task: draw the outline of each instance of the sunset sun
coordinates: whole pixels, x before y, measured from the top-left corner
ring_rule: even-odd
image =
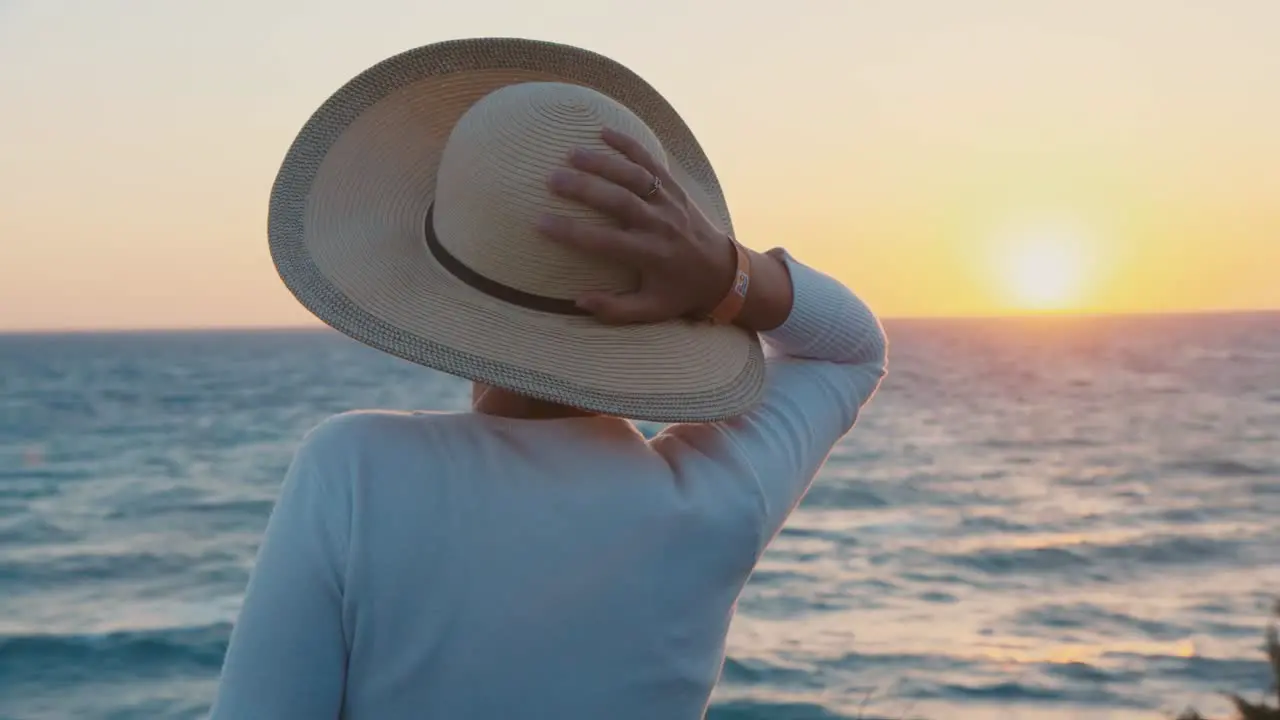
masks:
[[[1081,241],[1078,237],[1061,233],[1042,232],[1021,234],[1011,237],[1001,250],[1000,265],[1000,279],[1011,303],[1020,309],[1031,311],[1053,311],[1070,309],[1080,304],[1086,281]]]

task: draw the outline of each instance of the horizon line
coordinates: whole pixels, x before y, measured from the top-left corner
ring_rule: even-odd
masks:
[[[1141,318],[1165,318],[1223,316],[1279,315],[1280,308],[1253,308],[1249,309],[1219,309],[1160,311],[1055,311],[949,315],[880,315],[883,322],[993,321],[1064,320]],[[71,327],[65,328],[0,329],[0,336],[111,335],[184,334],[211,333],[256,333],[329,332],[340,333],[322,322],[304,325],[237,325],[80,328]]]

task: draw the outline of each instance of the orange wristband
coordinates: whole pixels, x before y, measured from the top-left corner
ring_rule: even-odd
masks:
[[[737,257],[737,265],[733,281],[726,295],[711,312],[709,316],[712,322],[719,324],[730,324],[735,320],[743,308],[749,288],[751,263],[749,254],[738,242],[731,237],[729,239],[736,251]]]

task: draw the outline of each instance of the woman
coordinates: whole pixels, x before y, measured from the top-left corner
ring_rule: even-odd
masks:
[[[719,675],[734,603],[762,552],[801,498],[835,442],[848,431],[885,372],[885,339],[872,313],[844,287],[779,250],[760,255],[735,242],[722,193],[694,136],[656,91],[618,64],[584,50],[524,40],[486,39],[434,44],[382,62],[345,86],[314,115],[287,155],[273,192],[269,233],[276,268],[300,301],[331,326],[376,348],[475,381],[473,413],[350,412],[320,424],[298,449],[272,516],[227,654],[213,718],[698,718]],[[625,417],[672,423],[647,441]],[[775,352],[765,362],[760,335]]]

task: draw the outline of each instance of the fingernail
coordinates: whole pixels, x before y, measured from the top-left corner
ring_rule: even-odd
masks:
[[[570,172],[563,170],[556,170],[550,175],[549,180],[550,185],[556,189],[562,189],[568,184],[572,176]]]
[[[590,155],[589,151],[581,147],[574,147],[570,153],[570,159],[581,160],[586,158]]]
[[[539,216],[536,222],[537,229],[544,231],[548,231],[552,230],[556,227],[558,220],[556,217],[548,214],[544,214]]]

